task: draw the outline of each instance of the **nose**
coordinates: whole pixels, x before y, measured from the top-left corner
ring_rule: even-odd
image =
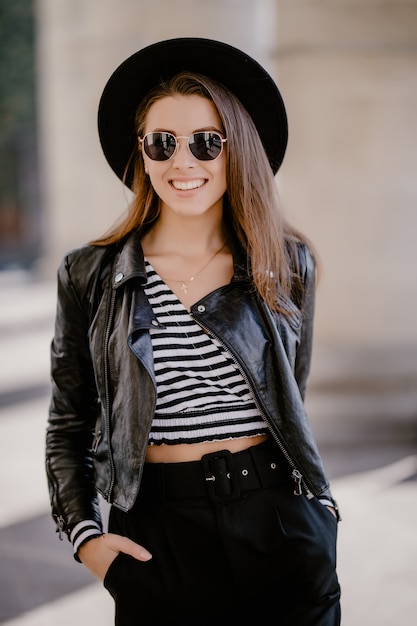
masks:
[[[172,158],[173,160],[173,166],[177,168],[194,166],[195,161],[195,157],[192,155],[188,145],[188,137],[184,136],[179,136],[181,137],[177,137],[177,147],[175,152]]]

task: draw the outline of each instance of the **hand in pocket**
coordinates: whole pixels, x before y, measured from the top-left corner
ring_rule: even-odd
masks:
[[[110,533],[106,533],[98,537],[94,537],[79,548],[78,555],[81,561],[93,575],[103,582],[105,575],[114,559],[122,552],[131,556],[140,561],[149,561],[153,556],[142,546],[127,538],[120,535]]]

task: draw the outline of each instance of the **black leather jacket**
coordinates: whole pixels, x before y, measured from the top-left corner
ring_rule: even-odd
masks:
[[[52,396],[47,434],[46,459],[48,480],[53,514],[59,529],[67,532],[77,523],[86,519],[100,520],[97,492],[120,509],[129,511],[137,497],[150,427],[154,413],[156,394],[152,351],[149,329],[159,324],[143,291],[146,275],[139,235],[133,232],[121,245],[105,247],[86,246],[68,253],[58,271],[58,295],[55,331],[51,349]],[[307,496],[330,496],[328,484],[306,415],[303,402],[311,355],[315,281],[314,261],[305,246],[299,245],[299,253],[304,287],[297,300],[287,302],[290,316],[272,313],[255,293],[238,253],[234,255],[234,276],[229,284],[216,290],[192,306],[191,313],[195,320],[218,338],[233,355],[252,390],[274,438],[292,467],[302,475],[298,485]]]

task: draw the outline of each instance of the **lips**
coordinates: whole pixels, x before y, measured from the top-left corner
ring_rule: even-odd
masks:
[[[205,184],[206,180],[204,179],[194,179],[192,180],[183,181],[177,180],[171,180],[171,185],[177,190],[182,191],[186,191],[196,189],[201,187]]]

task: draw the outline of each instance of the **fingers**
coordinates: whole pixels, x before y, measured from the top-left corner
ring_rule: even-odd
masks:
[[[148,561],[153,557],[144,547],[125,537],[116,534],[108,533],[91,539],[81,546],[78,553],[80,559],[90,572],[100,580],[103,581],[110,566],[119,553],[125,553],[140,561]]]
[[[117,553],[122,552],[131,556],[141,561],[147,561],[152,558],[152,554],[142,546],[126,537],[116,534],[108,533],[102,536],[107,547]]]
[[[325,505],[328,510],[333,514],[336,519],[337,519],[337,514],[335,509],[333,509],[335,508],[328,505]]]

